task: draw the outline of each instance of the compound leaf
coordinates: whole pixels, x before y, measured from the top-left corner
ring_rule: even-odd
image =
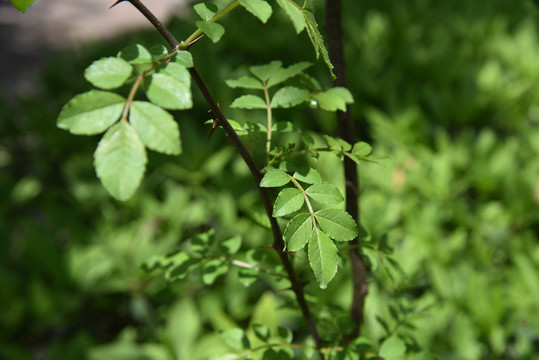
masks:
[[[313,226],[311,215],[308,213],[300,213],[293,218],[287,225],[284,232],[284,238],[287,244],[288,251],[298,251],[302,249],[308,242],[312,232]]]
[[[280,89],[275,93],[271,101],[271,107],[277,107],[288,108],[299,104],[303,102],[308,98],[309,94],[307,90],[291,86],[287,86]]]
[[[107,57],[93,62],[85,71],[84,76],[91,84],[99,88],[108,90],[120,87],[127,81],[133,71],[133,67],[126,61],[117,57]]]
[[[308,253],[309,262],[314,273],[320,288],[324,289],[333,278],[337,272],[337,249],[332,240],[323,232],[317,228],[313,228],[309,242]]]
[[[347,241],[352,240],[357,236],[358,232],[357,225],[353,218],[345,210],[331,208],[327,208],[319,211],[315,214],[317,222],[318,222],[322,230],[331,238],[338,241]]]
[[[57,124],[59,128],[67,130],[74,134],[85,135],[95,135],[103,132],[118,120],[122,112],[124,106],[125,98],[117,94],[111,92],[96,90],[77,95],[66,104],[62,109],[58,117]]]
[[[272,13],[272,8],[266,1],[262,0],[240,0],[240,5],[244,7],[248,11],[254,15],[260,20],[264,23],[266,23]]]
[[[295,188],[287,188],[282,190],[278,195],[276,200],[274,204],[273,212],[273,216],[276,217],[284,216],[288,214],[292,213],[298,210],[302,207],[304,202],[304,198],[302,192]]]
[[[290,181],[290,177],[285,171],[278,169],[272,168],[268,168],[265,173],[260,183],[260,187],[279,187],[285,185]]]
[[[232,108],[255,109],[265,109],[267,106],[264,100],[258,96],[254,95],[243,95],[236,99],[235,99],[231,105]]]
[[[111,195],[117,199],[122,200],[126,200],[132,195],[139,185],[144,173],[147,160],[145,148],[134,129],[127,122],[120,122],[109,129],[100,141],[94,155],[94,163],[97,174],[104,186]]]
[[[131,108],[129,116],[129,121],[146,147],[152,150],[167,154],[175,155],[179,155],[181,151],[180,133],[178,125],[170,113],[169,113],[162,108],[149,102],[135,101]]]
[[[309,197],[318,202],[322,204],[332,205],[341,203],[344,199],[339,189],[334,185],[327,182],[320,182],[312,185],[306,189],[306,193]]]

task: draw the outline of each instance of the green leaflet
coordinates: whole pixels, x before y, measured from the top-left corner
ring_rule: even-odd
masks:
[[[276,0],[279,5],[285,12],[291,21],[294,27],[297,34],[301,33],[306,26],[306,21],[301,9],[293,1],[287,0]]]
[[[286,242],[288,251],[298,251],[305,247],[311,235],[313,228],[313,224],[311,216],[309,213],[300,213],[293,218],[287,225],[283,235]]]
[[[305,19],[307,31],[312,44],[315,50],[316,55],[317,59],[321,54],[323,59],[327,66],[333,78],[337,78],[336,77],[333,72],[333,66],[330,61],[328,52],[326,48],[322,37],[318,29],[318,25],[314,16],[312,12],[303,9],[303,14]]]
[[[270,5],[266,1],[262,0],[240,0],[240,5],[243,6],[247,10],[254,15],[261,21],[264,23],[266,23],[272,13],[272,9]]]
[[[21,12],[25,12],[28,8],[34,1],[35,0],[11,0],[12,3],[17,10]]]
[[[194,65],[192,55],[189,51],[181,50],[183,51],[178,51],[176,55],[173,57],[174,61],[183,66],[187,68],[193,67]]]
[[[314,273],[320,288],[325,289],[330,281],[331,281],[337,272],[337,249],[332,240],[327,235],[315,227],[312,231],[310,241],[309,239],[308,254],[309,262]]]
[[[291,86],[287,86],[278,90],[274,95],[271,101],[271,106],[274,108],[282,107],[283,108],[287,108],[298,105],[304,102],[308,97],[310,93],[306,90]]]
[[[149,102],[135,101],[132,105],[129,115],[129,121],[146,147],[152,150],[167,154],[175,155],[179,155],[181,151],[180,133],[178,125],[171,114],[160,107]]]
[[[262,81],[267,81],[278,69],[282,67],[282,62],[280,61],[273,61],[265,65],[253,66],[249,68],[252,73]]]
[[[252,328],[254,333],[257,338],[265,342],[268,342],[270,338],[270,330],[268,326],[263,324],[253,324]]]
[[[187,69],[183,66],[175,62],[170,62],[162,69],[157,73],[152,74],[150,77],[144,80],[144,87],[147,96],[150,101],[164,108],[172,110],[180,110],[192,108],[192,97],[190,87],[190,78]]]
[[[306,168],[301,168],[294,172],[293,177],[297,180],[305,183],[312,184],[318,183],[322,182],[322,178],[320,174],[316,169],[309,167],[304,167]]]
[[[249,76],[243,76],[237,79],[226,80],[226,84],[230,87],[235,88],[239,87],[244,88],[254,89],[258,89],[262,90],[263,89],[263,85],[262,84],[259,80]]]
[[[307,62],[300,62],[289,66],[290,67],[283,68],[279,66],[271,73],[267,83],[268,87],[274,86],[300,74],[304,70],[312,65],[311,63]]]
[[[325,182],[321,182],[312,185],[306,189],[306,194],[311,198],[319,203],[329,205],[333,205],[341,203],[344,199],[340,191],[337,187],[332,184]]]
[[[133,67],[126,61],[117,57],[107,57],[99,60],[95,61],[85,70],[84,75],[87,81],[88,81],[93,85],[99,88],[108,90],[120,87],[127,81],[133,71]]]
[[[170,258],[170,266],[165,273],[164,278],[169,282],[173,282],[177,280],[185,279],[194,269],[200,266],[200,260],[198,259],[191,258],[184,252],[179,252],[179,253]]]
[[[154,59],[151,52],[142,45],[138,44],[134,44],[128,46],[123,49],[118,53],[118,57],[126,61],[130,64],[135,65],[144,65],[153,63]]]
[[[320,210],[315,213],[316,219],[321,228],[328,236],[337,241],[349,241],[354,239],[358,234],[358,230],[357,225],[353,218],[345,210],[330,208]]]
[[[93,135],[101,133],[107,129],[119,119],[123,109],[125,100],[122,96],[111,92],[96,90],[77,95],[66,104],[62,109],[57,120],[57,127],[67,130],[74,134],[83,135]]]
[[[225,33],[225,28],[221,25],[217,23],[209,23],[205,21],[200,20],[195,22],[196,26],[210,38],[213,43],[217,43]]]
[[[120,200],[127,200],[135,191],[138,187],[144,173],[147,160],[145,148],[132,127],[127,122],[120,122],[109,129],[100,141],[94,155],[94,163],[97,174],[107,191],[114,197]]]
[[[301,191],[295,188],[288,188],[281,190],[274,204],[273,212],[273,216],[276,217],[284,216],[288,214],[292,213],[298,210],[303,206],[304,200],[303,193],[302,195]]]
[[[210,19],[216,14],[218,10],[217,6],[211,3],[202,3],[204,2],[194,5],[194,9],[199,16],[204,20],[206,21]]]
[[[279,187],[287,184],[290,180],[290,176],[282,170],[273,168],[267,168],[267,169],[260,183],[260,187]]]
[[[152,57],[153,62],[156,62],[168,55],[168,51],[166,47],[163,45],[159,44],[150,48],[149,51]]]
[[[322,109],[329,111],[346,111],[346,105],[353,103],[353,98],[351,94],[348,89],[340,87],[335,87],[323,92],[316,93],[311,96],[318,104]]]
[[[352,154],[356,156],[363,157],[365,157],[369,155],[372,151],[372,146],[365,142],[358,142],[353,146],[352,150]]]
[[[254,95],[243,95],[233,101],[234,102],[230,105],[232,108],[255,109],[265,109],[267,106],[264,100],[258,96]]]

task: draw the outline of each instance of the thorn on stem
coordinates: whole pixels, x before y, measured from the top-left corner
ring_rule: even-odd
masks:
[[[108,8],[110,9],[120,3],[126,0],[118,0]]]

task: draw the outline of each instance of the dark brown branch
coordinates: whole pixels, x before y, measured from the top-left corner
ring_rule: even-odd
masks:
[[[342,29],[342,5],[341,0],[326,0],[326,31],[328,39],[329,53],[331,61],[334,66],[334,72],[336,76],[333,86],[338,86],[347,87],[346,68],[343,46]],[[349,252],[353,282],[353,294],[349,317],[355,324],[353,331],[345,336],[345,341],[349,341],[355,338],[359,335],[362,321],[363,321],[364,302],[368,291],[366,268],[365,264],[359,252],[359,246],[351,246]],[[346,188],[346,210],[353,218],[359,221],[360,212],[359,203],[359,181],[356,163],[347,157],[344,160],[344,165]],[[339,132],[340,137],[353,145],[357,141],[356,130],[351,115],[350,107],[348,106],[346,112],[338,111],[337,116]],[[359,243],[359,238],[355,240]]]
[[[295,295],[310,332],[318,348],[322,346],[322,340],[317,330],[314,319],[311,314],[303,293],[303,288],[296,275],[292,264],[287,254],[284,250],[284,243],[281,232],[276,219],[272,216],[273,208],[272,203],[266,190],[259,185],[262,178],[262,174],[256,165],[239,137],[222,112],[219,106],[196,69],[193,67],[188,68],[191,76],[201,92],[205,99],[215,120],[221,125],[247,165],[257,185],[268,217],[270,221],[274,240],[273,247],[277,251],[290,280],[292,289]],[[127,0],[140,11],[161,34],[174,50],[180,44],[168,30],[145,6],[140,0]]]

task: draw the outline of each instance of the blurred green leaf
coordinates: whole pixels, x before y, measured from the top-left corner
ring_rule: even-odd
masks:
[[[211,285],[220,277],[224,275],[228,272],[229,268],[229,264],[220,260],[210,260],[203,266],[202,271],[202,279],[205,285]]]
[[[250,344],[248,339],[245,333],[242,329],[236,328],[230,328],[220,332],[221,337],[226,344],[226,345],[235,350],[241,350],[250,348]]]
[[[240,249],[242,244],[242,237],[240,236],[235,236],[230,238],[229,238],[220,242],[219,243],[219,247],[222,252],[227,255],[233,255],[237,253]]]
[[[25,12],[35,0],[11,0],[12,3],[17,10],[21,12]]]

